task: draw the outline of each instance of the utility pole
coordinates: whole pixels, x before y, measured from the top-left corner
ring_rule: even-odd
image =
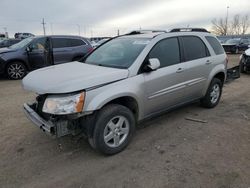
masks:
[[[117,36],[120,36],[120,30],[118,28],[117,32]]]
[[[226,28],[225,35],[229,34],[228,33],[228,18],[229,10],[229,6],[227,6],[226,20]]]
[[[43,27],[44,37],[46,35],[45,26],[46,23],[45,22],[43,17],[41,25],[42,23]]]

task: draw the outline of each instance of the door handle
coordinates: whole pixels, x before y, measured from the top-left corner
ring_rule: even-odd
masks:
[[[209,60],[207,60],[205,64],[209,65],[209,64],[213,63]]]
[[[184,71],[184,68],[178,68],[176,72],[176,73],[180,73]]]

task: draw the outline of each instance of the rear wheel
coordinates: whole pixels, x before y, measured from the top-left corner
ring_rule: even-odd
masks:
[[[206,94],[204,98],[201,99],[201,105],[204,107],[208,108],[212,108],[214,107],[219,103],[222,92],[222,85],[223,85],[220,79],[216,78],[212,78],[214,79],[212,80]]]
[[[92,147],[98,151],[104,154],[110,155],[118,153],[125,149],[129,143],[135,131],[135,119],[133,113],[127,108],[121,105],[112,104],[105,107],[97,114],[97,119],[95,125],[94,133],[92,138],[89,138],[89,142]]]
[[[25,65],[21,62],[11,62],[13,63],[9,63],[6,68],[6,75],[7,75],[9,79],[16,80],[21,79],[27,74],[27,70]]]

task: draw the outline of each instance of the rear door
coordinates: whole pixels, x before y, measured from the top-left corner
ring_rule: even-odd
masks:
[[[148,55],[148,59],[151,58],[158,58],[160,62],[161,66],[158,70],[147,73],[143,73],[145,81],[145,115],[148,116],[184,102],[185,100],[185,78],[183,74],[186,68],[186,64],[181,62],[181,55],[179,46],[179,42],[177,36],[172,38],[168,38],[161,41],[156,44]]]
[[[182,50],[183,48],[184,56],[184,63],[186,68],[183,74],[185,78],[186,82],[185,81],[186,86],[185,91],[186,96],[189,101],[197,98],[201,98],[203,90],[206,85],[207,80],[211,71],[213,67],[213,62],[211,58],[210,53],[205,44],[201,38],[197,36],[182,36],[181,38],[180,36],[181,46]]]
[[[73,55],[72,56],[73,50],[71,46],[70,42],[68,38],[60,37],[52,37],[52,46],[53,50],[54,64],[58,64],[72,61]]]

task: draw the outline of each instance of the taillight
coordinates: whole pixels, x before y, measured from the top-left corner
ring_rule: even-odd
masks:
[[[92,47],[88,49],[88,53],[91,53],[94,49]]]

